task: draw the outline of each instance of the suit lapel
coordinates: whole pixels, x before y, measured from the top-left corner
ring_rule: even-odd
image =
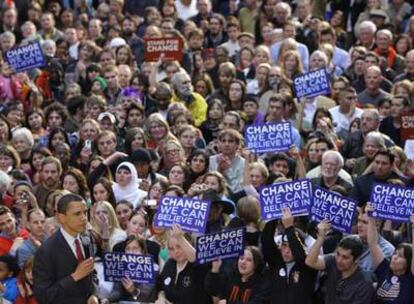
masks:
[[[70,245],[69,245],[59,229],[57,233],[58,233],[58,240],[61,244],[61,247],[63,251],[62,254],[63,256],[70,257],[69,259],[73,261],[77,266],[78,262],[78,261],[71,248]]]

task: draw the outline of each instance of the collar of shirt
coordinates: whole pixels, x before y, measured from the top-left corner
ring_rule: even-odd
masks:
[[[79,234],[75,237],[72,236],[61,227],[60,230],[64,238],[70,247],[75,257],[76,258],[77,258],[75,240],[78,239],[81,245],[82,243]],[[83,246],[81,246],[81,249],[84,256],[85,256],[85,252],[84,251]]]

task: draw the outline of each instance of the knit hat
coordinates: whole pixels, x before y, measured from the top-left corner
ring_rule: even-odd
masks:
[[[105,90],[107,88],[107,84],[105,79],[102,77],[98,76],[94,78],[93,81],[93,82],[97,81],[99,84],[102,90]]]

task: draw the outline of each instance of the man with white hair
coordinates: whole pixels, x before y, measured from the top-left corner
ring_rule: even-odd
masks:
[[[358,98],[359,102],[363,105],[371,104],[377,106],[379,102],[384,99],[388,99],[392,96],[380,88],[383,78],[381,70],[378,66],[369,66],[364,73],[364,78],[366,86],[365,90],[358,94]]]
[[[324,153],[322,157],[321,172],[321,176],[316,178],[312,178],[311,181],[314,184],[324,188],[330,190],[335,187],[336,188],[342,187],[344,191],[348,194],[351,192],[353,185],[343,179],[339,175],[340,170],[344,167],[344,160],[341,154],[337,151],[329,150]]]
[[[393,36],[391,32],[387,29],[381,29],[376,34],[376,43],[377,47],[374,51],[380,56],[387,58],[388,67],[392,69],[397,75],[403,72],[405,68],[404,58],[397,54],[393,46]]]
[[[274,12],[275,19],[274,23],[276,28],[282,27],[290,18],[292,14],[291,7],[288,3],[282,2],[280,2],[276,4],[275,9],[275,14]]]
[[[191,82],[191,78],[188,73],[183,70],[174,74],[171,81],[174,92],[172,99],[172,103],[179,102],[184,104],[191,113],[195,121],[196,127],[200,126],[206,119],[207,109],[207,104],[204,98],[200,94],[193,92],[193,87]]]
[[[362,22],[359,26],[356,34],[358,37],[358,42],[355,44],[363,46],[369,50],[373,49],[375,45],[375,32],[377,31],[377,27],[376,26],[372,21],[367,20]]]

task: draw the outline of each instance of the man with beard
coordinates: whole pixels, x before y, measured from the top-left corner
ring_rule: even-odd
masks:
[[[137,63],[141,63],[143,61],[144,57],[144,40],[137,36],[136,32],[137,30],[137,26],[135,22],[132,18],[128,17],[124,17],[126,18],[122,21],[122,36],[130,47],[134,55],[134,57]]]
[[[340,186],[344,188],[348,194],[352,189],[352,185],[339,176],[339,171],[343,168],[344,160],[342,156],[339,152],[330,150],[325,152],[322,157],[321,172],[321,176],[316,178],[312,178],[311,181],[312,183],[322,187],[329,190],[336,186]]]
[[[41,169],[40,173],[42,182],[36,186],[34,188],[33,192],[38,202],[40,209],[44,210],[48,196],[51,192],[59,188],[60,184],[60,179],[62,172],[62,168],[60,160],[54,157],[50,156],[45,158],[42,162]]]
[[[259,108],[261,111],[266,113],[268,106],[270,98],[275,94],[278,93],[278,88],[282,75],[282,71],[280,66],[272,66],[269,71],[268,79],[269,87],[270,89],[261,96],[259,102]]]
[[[204,98],[199,94],[194,92],[190,77],[186,71],[180,71],[175,73],[171,80],[174,91],[172,99],[172,103],[179,102],[185,104],[185,105],[192,115],[195,121],[195,126],[198,127],[206,120],[207,108],[207,104]]]
[[[167,120],[168,108],[171,102],[172,95],[172,91],[170,85],[164,82],[161,82],[156,85],[156,88],[152,98],[149,100],[148,104],[152,104],[149,112],[148,114],[146,110],[146,116],[148,116],[153,113],[157,113],[156,112],[161,114],[165,120]]]
[[[210,23],[210,27],[205,36],[205,40],[204,47],[207,48],[215,48],[222,44],[228,40],[227,34],[225,31],[225,19],[222,14],[214,13],[211,17],[209,21]]]

